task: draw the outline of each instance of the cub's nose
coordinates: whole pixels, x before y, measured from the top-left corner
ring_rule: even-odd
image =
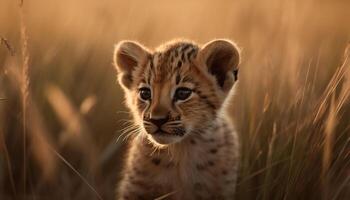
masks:
[[[150,118],[150,120],[148,120],[159,128],[161,128],[162,125],[166,123],[169,119],[169,117],[164,117],[166,118]]]

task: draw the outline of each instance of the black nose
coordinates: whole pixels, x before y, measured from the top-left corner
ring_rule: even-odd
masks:
[[[162,118],[156,119],[152,118],[151,117],[149,121],[151,122],[159,128],[169,120],[169,119],[167,116],[166,118]]]

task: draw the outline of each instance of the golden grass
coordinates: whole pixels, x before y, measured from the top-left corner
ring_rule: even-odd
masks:
[[[263,1],[247,0],[214,2],[209,0],[177,1],[118,1],[106,0],[46,1],[42,0],[24,1],[4,0],[0,9],[0,198],[112,199],[120,172],[125,144],[123,140],[116,141],[124,128],[120,121],[130,117],[123,105],[123,93],[116,83],[115,72],[111,64],[114,43],[123,39],[135,39],[146,45],[155,47],[165,41],[180,37],[192,39],[203,43],[215,38],[229,38],[235,40],[244,51],[236,95],[229,109],[241,136],[242,160],[236,198],[241,199],[350,199],[350,193],[350,68],[350,48],[348,44],[350,37],[350,2],[342,0],[296,0],[292,1],[270,0]]]

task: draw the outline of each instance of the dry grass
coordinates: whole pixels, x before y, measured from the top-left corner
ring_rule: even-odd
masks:
[[[271,0],[261,1],[247,0],[214,2],[209,0],[201,0],[168,2],[159,0],[152,2],[102,0],[51,1],[35,0],[21,2],[5,0],[0,8],[0,199],[111,199],[118,179],[126,142],[117,139],[123,128],[122,120],[130,118],[122,102],[123,96],[122,91],[116,84],[115,72],[112,66],[113,44],[122,39],[136,39],[148,46],[156,46],[165,41],[178,37],[189,38],[203,43],[214,38],[232,38],[243,48],[243,62],[241,66],[239,87],[230,109],[241,136],[242,162],[236,198],[241,199],[350,199],[350,47],[346,50],[350,37],[350,2],[343,0],[297,0],[291,1]]]

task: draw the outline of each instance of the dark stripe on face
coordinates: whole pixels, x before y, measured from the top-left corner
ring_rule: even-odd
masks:
[[[153,64],[154,66],[153,59],[154,59],[152,55],[149,57],[150,67],[152,70],[153,68]]]
[[[185,76],[182,81],[183,82],[189,82],[194,83],[194,81],[192,77],[190,76]]]
[[[179,74],[177,74],[176,79],[176,85],[178,85],[179,84],[181,79]]]
[[[150,85],[151,83],[151,73],[148,74],[147,84]],[[149,70],[149,72],[150,72],[150,71]]]
[[[143,79],[145,78],[141,79],[140,83],[147,83],[145,79]]]
[[[193,49],[187,53],[187,57],[189,61],[190,60],[192,55],[196,52],[196,49]]]
[[[216,110],[218,108],[208,99],[207,98],[206,102],[208,105],[210,107]]]
[[[210,101],[207,95],[203,95],[202,92],[196,89],[192,90],[196,93],[197,93],[198,96],[211,108],[215,110],[217,109],[216,105]]]
[[[148,75],[147,80],[147,82],[150,86],[151,84],[152,70],[152,66],[154,65],[150,64],[150,69],[148,69],[148,72],[147,77]],[[150,61],[151,63],[153,62],[151,61]]]
[[[193,45],[190,44],[186,44],[188,45],[183,46],[181,50],[181,51],[185,51],[191,47]]]
[[[185,61],[185,53],[183,52],[181,56],[181,60]]]

